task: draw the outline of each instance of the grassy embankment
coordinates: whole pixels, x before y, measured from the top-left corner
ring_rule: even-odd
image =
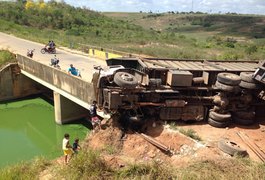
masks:
[[[15,55],[6,50],[1,50],[0,48],[0,70],[2,66],[10,62],[16,61],[15,60]]]
[[[131,164],[119,169],[114,169],[107,165],[107,164],[101,157],[99,152],[88,150],[81,153],[74,157],[68,166],[55,164],[52,162],[41,158],[31,161],[33,162],[22,163],[0,170],[0,179],[39,179],[39,177],[52,177],[52,179],[104,179],[177,179],[240,179],[244,180],[255,179],[265,179],[265,164],[260,164],[250,161],[249,159],[235,158],[229,160],[225,159],[220,159],[215,161],[209,160],[190,163],[190,165],[176,168],[165,164],[161,165],[154,162],[153,164]]]
[[[205,59],[235,59],[265,59],[265,16],[237,15],[179,14],[127,13],[99,13],[87,9],[75,8],[68,5],[52,2],[45,4],[33,3],[29,4],[5,2],[0,2],[0,31],[11,33],[24,38],[44,43],[47,43],[49,39],[53,39],[59,44],[64,46],[78,48],[78,43],[88,44],[138,54],[144,54],[157,57]]]

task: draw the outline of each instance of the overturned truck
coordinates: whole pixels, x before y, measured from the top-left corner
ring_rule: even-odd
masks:
[[[265,102],[263,99],[263,84],[253,78],[262,63],[254,61],[218,61],[196,60],[162,59],[152,58],[116,58],[107,60],[108,68],[95,67],[95,72],[93,75],[93,83],[98,105],[106,111],[111,112],[119,112],[124,119],[136,123],[142,123],[146,117],[151,117],[167,121],[172,120],[195,121],[200,121],[207,120],[209,124],[215,127],[226,127],[233,121],[238,124],[243,125],[249,125],[254,123],[262,114],[265,107]]]

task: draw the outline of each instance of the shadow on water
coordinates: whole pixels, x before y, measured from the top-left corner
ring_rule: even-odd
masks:
[[[82,118],[77,120],[76,120],[72,122],[66,123],[67,124],[81,125],[85,127],[90,130],[94,129],[93,128],[93,127],[90,121],[86,118]]]

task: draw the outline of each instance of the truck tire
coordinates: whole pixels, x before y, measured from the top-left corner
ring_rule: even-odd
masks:
[[[215,95],[217,96],[214,96],[213,102],[214,104],[219,106],[220,108],[224,108],[228,106],[229,102],[228,98],[223,96]]]
[[[232,120],[233,118],[233,122],[237,123],[235,124],[246,126],[251,125],[255,123],[255,120],[253,119],[246,119],[240,118],[236,116],[233,116]]]
[[[242,72],[241,71],[240,76],[242,80],[243,81],[251,83],[255,83],[254,79],[252,78],[253,76],[253,72]]]
[[[243,156],[243,157],[247,155],[247,151],[246,150],[241,148],[240,146],[233,142],[228,140],[223,140],[225,139],[218,141],[218,148],[224,152],[232,156],[237,155]]]
[[[235,116],[242,119],[250,119],[254,120],[255,118],[255,112],[253,111],[237,111],[233,112],[233,118]]]
[[[133,75],[129,73],[125,72],[117,72],[114,76],[114,82],[119,86],[123,88],[125,88],[132,89],[136,87],[138,83],[136,77]]]
[[[241,80],[240,76],[239,76],[235,74],[229,73],[225,73],[225,72],[223,73],[219,73],[217,76],[217,81],[219,81],[221,83],[228,85],[235,86],[239,84]]]
[[[216,112],[220,112],[218,111],[222,110],[222,107],[218,106],[214,106],[212,110],[212,111]]]
[[[230,122],[230,121],[219,122],[214,120],[210,118],[208,118],[208,124],[209,124],[214,127],[219,128],[224,128],[229,126]]]
[[[213,119],[214,120],[219,122],[223,122],[230,121],[231,119],[231,115],[228,111],[226,114],[222,114],[212,111],[210,111],[209,114],[209,118]]]
[[[218,81],[217,80],[215,86],[220,90],[227,92],[239,92],[240,90],[239,86],[235,85],[237,86],[227,85],[222,83]]]
[[[260,89],[260,86],[258,84],[246,82],[247,81],[241,81],[239,85],[241,87],[247,89],[254,89],[252,90],[256,89]]]

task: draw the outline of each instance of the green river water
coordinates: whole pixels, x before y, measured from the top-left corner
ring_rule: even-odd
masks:
[[[65,133],[70,133],[70,143],[72,143],[77,136],[81,141],[85,137],[88,131],[89,124],[84,119],[74,124],[60,125],[56,125],[54,118],[54,107],[42,98],[34,98],[14,102],[0,103],[0,168],[5,166],[32,159],[37,156],[43,156],[49,159],[55,158],[63,155],[62,152],[62,140]]]

